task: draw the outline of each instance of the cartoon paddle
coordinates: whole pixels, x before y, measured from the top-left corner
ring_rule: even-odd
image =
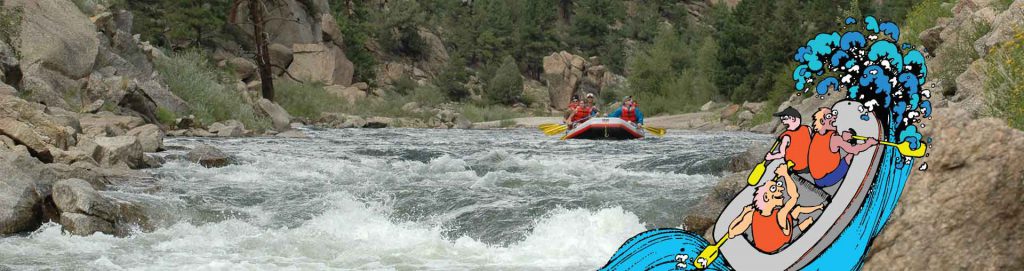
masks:
[[[916,149],[911,149],[910,142],[905,141],[898,144],[890,142],[884,141],[879,140],[878,143],[884,145],[896,147],[899,152],[903,155],[909,157],[923,157],[926,153],[927,147],[924,143],[920,143],[920,146]],[[858,136],[853,136],[852,139],[862,140],[866,140],[868,137]]]

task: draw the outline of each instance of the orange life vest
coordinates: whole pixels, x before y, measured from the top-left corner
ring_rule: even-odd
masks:
[[[821,179],[836,169],[840,163],[841,155],[837,152],[833,152],[831,148],[830,143],[835,131],[828,131],[824,134],[815,133],[812,137],[809,150],[808,151],[808,160],[811,176],[815,179]]]
[[[632,122],[637,122],[636,107],[629,107],[623,106],[621,109],[621,113],[620,118],[624,120]]]
[[[580,103],[578,102],[570,102],[568,106],[567,107],[569,111],[573,111],[577,109],[580,105]]]
[[[789,136],[790,140],[790,144],[786,149],[785,160],[794,162],[793,170],[798,171],[802,171],[808,167],[808,153],[811,143],[810,129],[805,125],[801,125],[794,131],[787,130],[780,134],[779,139],[781,139],[786,136]]]
[[[576,109],[574,114],[571,119],[572,123],[589,117],[591,113],[592,109],[592,107],[584,105],[579,105]]]
[[[751,227],[753,243],[757,249],[765,253],[775,253],[783,246],[791,241],[791,235],[787,235],[783,233],[782,228],[779,224],[777,218],[779,214],[780,208],[775,208],[769,216],[765,216],[761,215],[760,211],[755,211],[752,215]],[[792,216],[787,214],[787,223],[792,226]]]

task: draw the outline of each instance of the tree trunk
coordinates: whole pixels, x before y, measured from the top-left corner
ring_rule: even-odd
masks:
[[[264,26],[262,4],[257,0],[249,0],[249,7],[250,19],[253,24],[253,32],[255,43],[256,53],[255,58],[261,82],[263,98],[274,101],[274,89],[266,33],[264,33]]]
[[[560,18],[563,24],[568,25],[571,23],[572,7],[572,0],[559,0],[559,12]]]

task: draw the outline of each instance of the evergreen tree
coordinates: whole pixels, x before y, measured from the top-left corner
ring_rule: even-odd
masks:
[[[485,91],[486,96],[492,103],[510,105],[520,101],[523,88],[523,82],[514,58],[510,56],[505,56],[502,61],[500,66],[495,72],[493,77],[486,86]]]

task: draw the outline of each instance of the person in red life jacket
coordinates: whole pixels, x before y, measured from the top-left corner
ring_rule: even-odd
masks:
[[[790,106],[772,116],[779,117],[782,124],[786,126],[786,131],[782,132],[778,137],[778,146],[777,151],[767,153],[764,160],[769,161],[784,158],[788,161],[792,161],[794,165],[791,169],[795,172],[802,173],[808,171],[808,151],[811,140],[811,135],[810,128],[805,125],[801,125],[802,118],[799,111]]]
[[[631,96],[626,96],[623,100],[622,105],[615,111],[608,115],[608,117],[617,117],[627,121],[635,123],[643,126],[644,121],[643,114],[639,109],[637,103],[633,100]]]
[[[574,112],[582,103],[580,100],[578,95],[573,95],[571,100],[569,104],[567,105],[567,109],[564,115],[565,120],[566,119],[570,119],[569,118]]]
[[[784,183],[775,178],[766,182],[755,189],[753,203],[745,207],[739,216],[731,222],[726,236],[731,239],[744,233],[747,229],[751,230],[751,239],[755,248],[762,252],[770,254],[776,253],[785,245],[793,241],[793,226],[804,232],[813,222],[813,218],[809,217],[802,221],[797,222],[793,220],[803,214],[807,214],[823,209],[825,205],[806,207],[797,205],[799,196],[795,182],[788,173],[789,169],[783,164],[774,170],[776,175],[784,179]],[[789,199],[784,201],[783,189],[789,195]]]
[[[846,132],[838,133],[835,124],[838,112],[829,108],[821,107],[813,116],[813,127],[814,131],[808,151],[809,170],[816,186],[820,188],[827,187],[837,184],[844,179],[854,156],[870,147],[877,145],[878,141],[873,138],[868,138],[865,143],[855,145],[849,142],[853,134]],[[840,150],[845,151],[846,155],[842,157]]]
[[[594,106],[594,96],[592,93],[588,93],[586,96],[587,101],[575,107],[566,122],[569,126],[569,129],[573,129],[576,124],[583,122],[597,114],[597,110]]]

